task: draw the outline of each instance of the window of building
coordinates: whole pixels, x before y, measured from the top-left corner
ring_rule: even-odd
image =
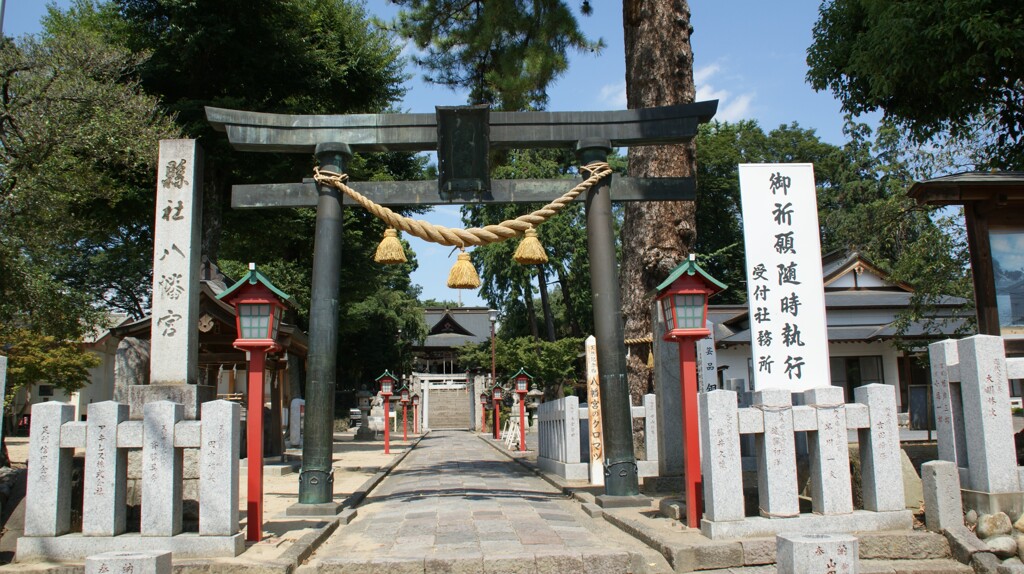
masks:
[[[829,358],[832,385],[844,388],[844,400],[850,403],[853,399],[853,389],[862,385],[877,383],[884,383],[882,360],[880,355],[873,356],[834,356]]]

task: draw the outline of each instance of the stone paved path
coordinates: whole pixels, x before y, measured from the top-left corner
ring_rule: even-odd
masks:
[[[661,571],[650,562],[659,562],[660,555],[601,520],[590,518],[548,483],[531,474],[468,431],[436,431],[428,435],[359,507],[356,519],[333,534],[313,556],[309,565],[322,572],[374,572],[386,567],[388,572],[594,572]]]

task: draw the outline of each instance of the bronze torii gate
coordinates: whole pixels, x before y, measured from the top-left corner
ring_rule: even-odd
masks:
[[[489,180],[486,152],[491,148],[574,148],[582,164],[605,160],[613,147],[686,143],[695,137],[699,123],[710,121],[717,109],[717,100],[681,105],[611,112],[490,112],[486,106],[439,107],[436,114],[287,115],[206,108],[207,118],[216,130],[225,131],[232,145],[240,151],[315,153],[321,169],[341,173],[353,152],[394,151],[439,151],[439,181],[353,182],[348,185],[380,205],[408,205],[547,202],[560,196],[567,188],[567,180]],[[339,506],[333,502],[332,437],[337,351],[337,329],[342,227],[341,205],[355,203],[335,188],[308,180],[301,183],[233,186],[232,207],[241,208],[317,207],[309,335],[309,370],[299,501],[288,514],[335,514]],[[607,504],[622,503],[639,494],[626,373],[625,349],[611,210],[611,201],[647,201],[694,200],[694,178],[647,178],[607,177],[590,189],[585,200],[593,302],[605,436]]]

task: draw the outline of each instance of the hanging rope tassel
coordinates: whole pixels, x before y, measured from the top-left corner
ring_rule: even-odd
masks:
[[[526,230],[525,236],[521,241],[516,250],[513,257],[516,262],[524,265],[548,263],[548,258],[541,242],[539,241],[536,229],[532,228]]]
[[[653,345],[652,343],[652,347],[648,352],[647,368],[652,369],[655,367],[655,364],[653,352]]]
[[[447,284],[448,288],[463,289],[475,289],[481,286],[480,279],[478,274],[471,262],[470,255],[464,252],[459,253],[457,261],[450,272]]]
[[[384,234],[384,237],[378,246],[374,258],[375,261],[382,264],[393,264],[406,263],[407,259],[405,255],[403,246],[398,238],[397,231],[392,228],[387,228]]]

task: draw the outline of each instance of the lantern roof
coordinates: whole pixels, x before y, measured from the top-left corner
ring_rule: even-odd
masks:
[[[675,268],[663,282],[656,287],[655,291],[660,292],[667,288],[678,279],[684,275],[695,276],[704,281],[712,290],[712,294],[725,290],[727,286],[712,277],[697,264],[695,254],[691,253],[688,258]]]
[[[386,377],[387,377],[391,378],[394,382],[398,380],[390,371],[386,369],[383,374],[382,374],[375,379],[375,382],[379,382]]]
[[[521,367],[521,369],[509,378],[511,379],[509,380],[515,380],[521,374],[525,375],[528,379],[533,380],[534,377],[531,375],[526,371],[525,372],[525,367]]]
[[[294,305],[294,303],[288,295],[272,284],[268,278],[257,270],[255,263],[250,262],[248,273],[230,287],[219,293],[216,297],[220,300],[227,300],[234,293],[246,285],[263,285],[284,302]]]

